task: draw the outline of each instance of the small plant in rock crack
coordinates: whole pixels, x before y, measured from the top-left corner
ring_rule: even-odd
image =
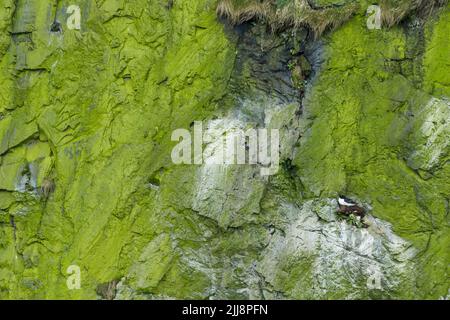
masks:
[[[296,65],[296,62],[293,60],[289,61],[289,62],[287,66],[290,71],[293,71]]]
[[[300,90],[303,90],[304,88],[305,83],[305,79],[300,66],[297,61],[293,60],[289,62],[288,67],[291,73],[291,77],[292,83],[294,87]]]
[[[291,48],[289,51],[290,55],[293,57],[300,55],[302,53],[298,50],[300,49]]]
[[[365,218],[356,215],[354,214],[345,215],[341,213],[338,213],[340,220],[343,220],[352,225],[358,228],[366,228],[369,226],[363,221],[364,219]]]

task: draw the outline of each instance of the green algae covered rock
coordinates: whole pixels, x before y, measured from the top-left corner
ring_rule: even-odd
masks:
[[[401,28],[377,32],[364,30],[363,21],[357,18],[352,21],[325,39],[324,63],[305,100],[305,114],[311,120],[295,159],[302,182],[312,196],[351,194],[358,198],[363,199],[373,207],[372,214],[391,223],[396,233],[411,242],[422,252],[423,258],[418,260],[424,272],[419,277],[423,282],[417,296],[430,298],[445,294],[449,285],[437,279],[445,278],[448,255],[445,251],[449,244],[447,211],[449,190],[448,171],[449,104],[447,96],[435,94],[427,81],[427,67],[423,66],[423,74],[410,74],[407,70],[420,70],[410,65],[415,58],[409,56],[413,48],[409,48],[413,34],[405,34]],[[428,22],[425,28],[429,33],[433,25],[439,33],[441,20],[437,19]],[[423,42],[425,59],[428,46],[433,46],[433,36],[429,35]],[[448,52],[446,40],[439,47]],[[414,82],[414,76],[420,77],[421,83]],[[442,12],[442,17],[448,13],[447,9]],[[396,68],[391,64],[400,64]]]
[[[106,1],[66,0],[55,2],[32,0],[20,1],[0,0],[0,299],[250,299],[321,299],[440,298],[448,295],[450,173],[449,168],[449,27],[450,7],[446,6],[425,17],[409,17],[398,27],[367,30],[366,2],[362,0],[343,26],[317,40],[303,28],[272,32],[261,22],[253,21],[234,28],[216,17],[217,0]],[[212,165],[218,155],[216,143],[223,135],[250,128],[280,129],[280,164],[273,176],[260,176],[261,165]],[[204,165],[175,165],[171,159],[173,130],[181,128],[190,129],[195,121],[202,121],[205,141]],[[336,198],[340,193],[356,199],[367,210],[366,229],[338,216]],[[355,1],[314,1],[318,8],[350,4]]]
[[[11,35],[1,38],[2,64],[1,116],[0,120],[1,188],[17,198],[16,203],[4,214],[6,223],[2,225],[2,256],[11,255],[14,259],[1,259],[0,288],[2,298],[96,298],[96,285],[123,277],[152,240],[165,232],[150,220],[160,220],[161,209],[154,206],[157,197],[145,186],[155,173],[163,169],[170,159],[170,133],[174,128],[187,127],[192,120],[205,118],[214,110],[225,91],[235,53],[232,42],[225,37],[223,26],[216,20],[214,3],[210,1],[179,2],[170,8],[162,1],[110,1],[98,3],[91,1],[62,1],[57,4],[45,1],[21,1],[14,3],[5,0],[0,4],[16,14],[5,17],[9,24],[1,27]],[[25,195],[15,192],[17,181],[31,178],[32,174],[19,169],[37,161],[47,168],[38,170],[35,188]],[[82,283],[80,290],[68,290],[66,285],[67,269],[71,264],[81,267]],[[67,10],[71,4],[78,5],[81,18],[80,30],[69,28],[67,22],[71,15]],[[39,192],[42,181],[47,177],[54,179],[55,190],[45,202]],[[51,27],[55,20],[61,24],[61,31],[52,32]],[[11,227],[8,216],[15,217],[15,228]],[[28,145],[41,146],[25,153]],[[147,269],[148,277],[156,273]]]

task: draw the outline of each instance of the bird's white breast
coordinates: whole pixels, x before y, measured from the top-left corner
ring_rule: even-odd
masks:
[[[339,202],[340,205],[347,206],[355,206],[355,204],[346,202],[345,199],[339,198],[338,202]]]

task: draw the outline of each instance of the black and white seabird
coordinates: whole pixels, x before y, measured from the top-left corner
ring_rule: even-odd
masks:
[[[347,207],[351,207],[356,205],[356,202],[353,201],[343,196],[339,196],[338,201],[339,205],[345,206]]]
[[[364,217],[366,212],[364,208],[358,205],[357,204],[356,202],[352,201],[352,200],[340,195],[338,199],[339,207],[339,212],[347,215],[354,214],[360,217]]]

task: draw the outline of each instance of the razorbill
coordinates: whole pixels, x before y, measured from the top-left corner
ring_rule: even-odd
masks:
[[[339,196],[339,197],[338,201],[339,205],[349,207],[355,206],[356,204],[355,202],[343,196]]]
[[[366,212],[364,208],[360,206],[355,202],[345,197],[340,195],[338,199],[339,207],[339,211],[337,212],[347,215],[353,214],[360,217],[364,217]]]

